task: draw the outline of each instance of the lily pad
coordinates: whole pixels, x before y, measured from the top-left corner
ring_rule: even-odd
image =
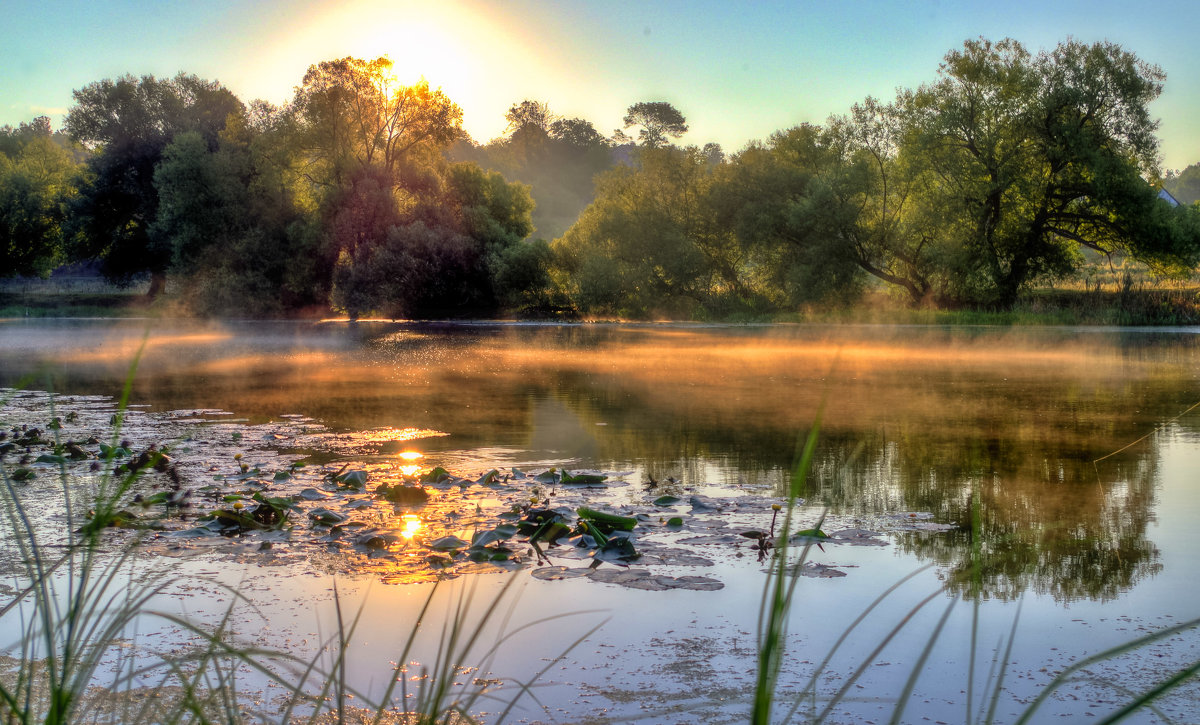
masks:
[[[440,538],[429,543],[429,547],[437,551],[453,551],[467,548],[471,544],[458,537],[453,535]]]
[[[606,480],[607,476],[598,474],[584,473],[571,474],[570,472],[564,471],[561,481],[562,485],[568,485],[591,484],[600,483]]]
[[[366,471],[362,470],[353,470],[334,476],[334,481],[342,486],[355,489],[361,489],[365,487],[368,475]]]
[[[420,483],[438,483],[447,478],[451,478],[451,476],[445,468],[439,466],[426,473],[421,475],[419,479]]]
[[[390,486],[386,484],[382,485],[376,490],[376,494],[395,504],[406,504],[413,505],[426,503],[430,497],[430,493],[422,486],[399,483]]]
[[[349,518],[345,515],[322,507],[313,509],[308,512],[308,517],[316,523],[320,525],[329,525],[340,524]]]
[[[588,577],[594,570],[585,567],[579,568],[571,568],[560,566],[547,566],[534,569],[531,573],[532,578],[548,581],[581,578]]]

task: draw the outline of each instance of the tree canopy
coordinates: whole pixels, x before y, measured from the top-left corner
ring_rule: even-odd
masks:
[[[628,108],[623,120],[624,128],[639,127],[638,138],[642,145],[649,148],[657,148],[668,144],[670,139],[677,139],[687,132],[688,128],[684,115],[670,103],[664,101],[635,103]]]
[[[161,290],[168,273],[196,309],[224,314],[283,314],[310,306],[405,317],[566,313],[707,318],[853,303],[864,290],[888,290],[911,305],[1008,308],[1033,287],[1074,275],[1088,254],[1137,260],[1157,275],[1190,275],[1200,259],[1200,206],[1192,205],[1200,164],[1165,174],[1158,168],[1157,124],[1148,109],[1163,89],[1164,73],[1116,44],[1068,41],[1034,54],[1016,41],[978,38],[948,52],[929,84],[899,91],[890,101],[867,98],[821,124],[801,124],[728,155],[717,143],[676,146],[689,127],[683,113],[666,101],[637,102],[627,107],[623,128],[636,131],[636,147],[622,129],[605,139],[587,119],[561,116],[544,101],[524,99],[509,106],[505,135],[478,145],[462,131],[462,109],[427,82],[398,84],[390,60],[346,57],[313,64],[284,106],[240,99],[216,82],[185,74],[168,79],[124,75],[77,89],[63,133],[54,133],[45,117],[0,132],[0,274],[44,275],[66,260],[95,260],[115,282],[151,278],[151,294]],[[1158,198],[1164,187],[1184,203],[1176,207]]]

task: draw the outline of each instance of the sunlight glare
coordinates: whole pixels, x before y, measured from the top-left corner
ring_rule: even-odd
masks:
[[[422,522],[419,516],[412,514],[407,514],[402,517],[403,525],[400,534],[405,540],[410,540],[419,532],[422,527]]]

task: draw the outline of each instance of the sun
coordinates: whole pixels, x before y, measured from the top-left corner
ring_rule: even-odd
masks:
[[[236,87],[249,91],[247,97],[262,97],[277,104],[287,103],[308,67],[322,61],[351,56],[366,60],[387,56],[393,63],[392,72],[398,85],[412,85],[423,79],[434,89],[440,89],[464,111],[464,129],[483,142],[505,130],[504,112],[512,104],[547,87],[543,74],[559,64],[544,62],[537,40],[525,37],[527,31],[504,20],[485,3],[476,4],[466,0],[447,0],[435,3],[410,0],[359,0],[355,2],[317,5],[278,24],[269,40],[240,66],[246,70],[234,79]]]

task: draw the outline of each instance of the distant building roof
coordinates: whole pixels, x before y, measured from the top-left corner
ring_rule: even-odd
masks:
[[[1181,202],[1176,199],[1164,188],[1158,188],[1158,198],[1162,199],[1173,206],[1182,206]]]

